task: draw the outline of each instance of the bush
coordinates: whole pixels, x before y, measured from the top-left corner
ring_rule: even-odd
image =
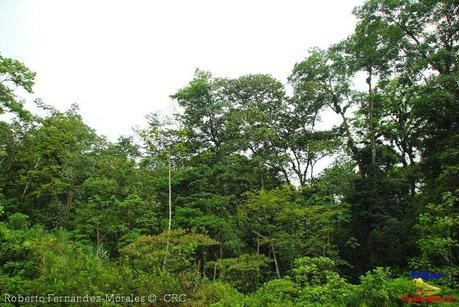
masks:
[[[201,285],[201,286],[196,293],[193,299],[192,306],[222,306],[233,307],[244,306],[244,296],[235,289],[230,285],[226,283],[222,282],[209,282]]]
[[[247,300],[247,304],[250,306],[276,306],[274,305],[283,306],[293,306],[301,290],[299,286],[291,280],[287,278],[283,279],[275,279],[270,281],[266,283],[262,286],[251,296]]]
[[[205,248],[219,244],[218,242],[203,234],[193,233],[187,233],[181,229],[174,229],[168,235],[167,231],[155,236],[150,236],[144,235],[124,247],[120,250],[122,263],[136,270],[148,273],[153,273],[162,268],[164,261],[167,255],[167,270],[172,273],[176,273],[186,271],[195,270],[196,254],[199,248]],[[167,243],[169,239],[169,247]]]
[[[219,278],[224,281],[230,284],[240,291],[245,293],[254,291],[263,280],[265,275],[266,275],[264,271],[267,267],[268,259],[266,256],[259,254],[244,254],[237,258],[230,258],[220,259],[215,262],[209,262],[207,267],[212,268],[215,264],[219,271]]]
[[[298,302],[302,306],[312,305],[317,306],[325,305],[342,306],[349,305],[354,306],[358,304],[354,296],[355,288],[356,286],[349,284],[335,272],[327,272],[326,277],[327,282],[319,285],[309,285],[302,289]]]
[[[68,232],[60,231],[55,234],[46,235],[41,239],[33,244],[32,252],[30,261],[36,264],[40,264],[39,269],[38,276],[25,284],[26,294],[43,295],[50,293],[57,295],[69,295],[69,293],[79,295],[91,294],[94,295],[105,295],[105,293],[122,293],[124,289],[124,282],[116,267],[110,264],[104,252],[94,250],[92,247],[81,247],[70,241]]]
[[[401,301],[401,296],[404,294],[415,295],[415,289],[411,281],[403,278],[393,279],[390,278],[390,273],[389,268],[376,267],[377,268],[360,277],[361,283],[356,290],[355,296],[357,300],[373,306],[392,306],[396,303]]]
[[[336,267],[334,261],[329,258],[325,257],[318,257],[314,258],[310,257],[304,257],[297,259],[295,259],[294,266],[292,270],[293,275],[296,282],[301,285],[317,285],[322,284],[327,282],[327,277],[329,272],[334,272]]]

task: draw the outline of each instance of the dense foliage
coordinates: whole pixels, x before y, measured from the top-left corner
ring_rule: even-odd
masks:
[[[389,306],[401,304],[404,296],[420,296],[410,279],[412,270],[442,273],[442,278],[431,282],[442,288],[441,295],[459,297],[457,290],[459,271],[459,3],[455,0],[369,0],[353,12],[359,18],[353,35],[325,50],[314,48],[293,69],[287,83],[292,91],[269,75],[249,75],[234,79],[216,77],[198,69],[193,80],[171,96],[182,109],[170,120],[151,113],[147,128],[138,130],[136,137],[122,137],[111,143],[85,124],[76,106],[63,113],[37,100],[47,115],[38,117],[25,109],[15,90],[32,91],[35,74],[18,61],[0,56],[0,112],[8,117],[0,122],[0,292],[18,295],[75,295],[164,296],[174,293],[186,298],[185,304],[195,306],[305,306],[310,305]],[[333,126],[320,125],[323,116],[334,116]],[[318,174],[318,162],[329,164]],[[365,87],[356,85],[361,78]]]

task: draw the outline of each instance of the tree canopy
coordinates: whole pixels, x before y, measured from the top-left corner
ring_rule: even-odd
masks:
[[[268,74],[245,75],[235,78],[222,78],[198,69],[192,80],[170,96],[182,110],[169,119],[150,113],[147,126],[136,131],[136,135],[111,142],[86,125],[76,105],[63,112],[36,100],[45,115],[36,115],[24,108],[19,92],[32,92],[35,74],[17,60],[0,56],[0,117],[0,141],[0,292],[18,295],[92,295],[106,298],[105,294],[166,297],[172,293],[184,295],[189,306],[316,306],[321,305],[360,306],[393,306],[419,294],[410,279],[411,271],[430,271],[443,277],[431,282],[440,287],[443,299],[458,297],[459,220],[459,3],[454,0],[369,0],[353,11],[358,21],[352,34],[326,49],[312,48],[293,68],[285,84]],[[323,122],[322,117],[332,114],[334,122]]]

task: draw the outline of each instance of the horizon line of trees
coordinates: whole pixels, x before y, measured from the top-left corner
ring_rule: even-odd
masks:
[[[459,208],[459,2],[452,0],[369,0],[353,11],[359,20],[352,35],[326,49],[312,48],[304,59],[295,65],[288,80],[293,93],[287,94],[284,84],[267,74],[257,74],[231,78],[214,77],[210,72],[197,70],[193,79],[171,96],[183,110],[170,121],[151,113],[147,128],[137,130],[138,142],[129,136],[110,143],[83,122],[76,105],[63,113],[37,100],[37,104],[49,114],[41,117],[25,110],[15,92],[16,87],[32,92],[35,74],[17,60],[0,56],[0,113],[13,114],[13,120],[0,122],[0,291],[6,293],[126,293],[187,293],[191,305],[230,304],[236,300],[241,305],[367,304],[392,306],[403,294],[416,293],[408,278],[411,270],[441,273],[444,277],[438,281],[444,293],[457,295]],[[333,112],[341,120],[328,129],[318,128],[322,114]],[[323,158],[334,162],[318,174],[314,171]],[[352,83],[356,76],[364,76],[366,89],[359,89]]]

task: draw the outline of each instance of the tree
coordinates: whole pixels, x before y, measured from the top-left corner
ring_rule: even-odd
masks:
[[[437,157],[451,145],[457,132],[459,88],[457,86],[458,64],[459,38],[456,30],[459,23],[457,1],[446,0],[442,1],[399,1],[377,0],[366,2],[363,6],[355,10],[355,14],[365,23],[372,27],[377,24],[381,28],[386,30],[379,32],[379,44],[388,46],[399,51],[386,58],[386,62],[390,64],[394,75],[398,75],[402,86],[406,85],[410,87],[412,102],[411,112],[416,120],[414,135],[417,135],[418,148],[423,158],[422,169],[425,174],[424,178],[428,184],[428,189],[435,189],[437,177],[449,163]],[[435,193],[435,201],[439,200],[441,191]],[[449,174],[457,179],[457,173]]]
[[[210,73],[198,70],[197,69],[194,79],[185,87],[170,97],[176,100],[180,106],[184,108],[184,114],[179,117],[187,131],[192,142],[190,145],[193,151],[198,152],[204,149],[208,149],[218,153],[225,152],[228,139],[226,132],[227,128],[227,112],[230,106],[228,102],[222,94],[220,84],[223,80],[213,78]]]
[[[168,237],[171,231],[172,223],[172,164],[175,157],[180,158],[180,154],[183,153],[184,149],[183,143],[180,142],[184,132],[171,129],[165,126],[169,123],[160,121],[157,114],[151,114],[149,117],[149,128],[139,132],[145,143],[148,151],[156,165],[161,166],[161,163],[167,163],[168,175],[168,224],[167,222]],[[169,247],[169,238],[166,247],[166,253],[164,257],[163,263],[164,271],[166,269]]]
[[[22,63],[13,59],[4,57],[0,54],[0,114],[7,112],[11,112],[16,114],[23,118],[29,117],[30,113],[23,108],[23,103],[19,101],[11,86],[19,87],[30,93],[32,92],[32,88],[34,84],[35,73],[30,70]]]
[[[352,74],[349,61],[345,57],[342,44],[338,44],[325,51],[318,49],[311,49],[308,57],[301,62],[296,64],[289,79],[294,89],[296,99],[306,101],[306,105],[311,105],[314,116],[312,124],[313,128],[315,124],[315,118],[322,109],[328,108],[340,116],[342,120],[339,129],[347,140],[346,144],[349,151],[358,168],[360,176],[363,176],[365,172],[361,155],[361,150],[357,145],[350,121],[349,114],[352,107],[356,104],[355,99],[355,91],[351,87],[351,80]],[[310,112],[310,108],[305,109]]]
[[[279,168],[278,166],[280,150],[278,147],[279,143],[279,137],[277,131],[281,128],[280,115],[285,107],[285,98],[286,96],[283,84],[270,75],[249,75],[234,79],[225,80],[222,84],[224,96],[231,104],[231,108],[228,115],[228,132],[231,133],[231,140],[237,152],[244,153],[248,151],[250,158],[259,164],[260,184],[260,188],[265,188],[269,173],[268,168],[277,172]]]
[[[419,234],[417,244],[420,250],[420,256],[411,261],[411,265],[414,269],[419,270],[426,268],[441,270],[445,275],[448,284],[454,288],[457,271],[457,262],[459,257],[458,250],[459,245],[458,236],[459,215],[458,208],[458,199],[457,194],[447,192],[442,195],[442,202],[438,204],[428,204],[423,213],[420,214],[416,225],[416,230]]]
[[[293,264],[294,259],[307,255],[314,256],[322,255],[340,260],[334,240],[339,230],[339,225],[343,226],[347,221],[347,209],[345,205],[339,203],[335,203],[329,198],[312,193],[308,195],[307,189],[299,190],[286,186],[280,189],[268,191],[262,190],[255,194],[249,194],[249,199],[239,209],[240,219],[248,234],[249,244],[259,253],[264,253],[272,257],[276,274],[278,276]]]
[[[21,150],[11,163],[19,167],[3,188],[8,191],[6,197],[22,205],[18,208],[11,208],[11,210],[20,210],[30,216],[31,220],[35,222],[39,221],[47,227],[51,228],[58,225],[63,226],[67,219],[77,187],[86,179],[95,163],[92,154],[97,147],[101,145],[101,139],[96,136],[93,130],[86,126],[77,112],[76,106],[65,113],[55,111],[47,118],[40,119],[38,123],[33,125],[20,123],[14,127],[19,138],[7,145],[8,150]]]

